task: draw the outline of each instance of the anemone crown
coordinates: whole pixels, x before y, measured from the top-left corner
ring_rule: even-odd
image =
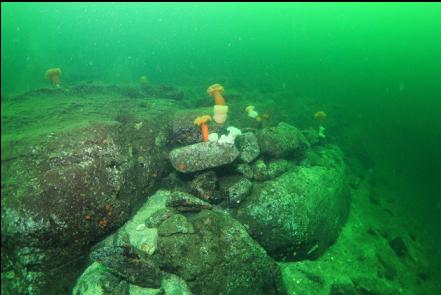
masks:
[[[47,70],[45,76],[47,77],[45,78],[50,78],[54,76],[58,76],[61,75],[62,72],[60,68],[51,68]]]
[[[208,87],[207,92],[209,95],[213,95],[214,92],[218,92],[222,93],[224,91],[224,87],[218,83],[214,84]]]
[[[327,114],[323,111],[319,111],[315,113],[314,116],[315,119],[323,121],[321,120],[324,120],[327,116]]]
[[[208,115],[202,115],[204,116],[200,116],[195,119],[194,122],[195,125],[200,125],[206,123],[206,122],[211,120],[211,117]]]

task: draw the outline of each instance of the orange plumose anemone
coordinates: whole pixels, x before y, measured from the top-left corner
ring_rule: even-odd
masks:
[[[201,127],[201,131],[203,143],[208,141],[208,127],[207,122],[211,120],[211,117],[208,115],[198,116],[194,121],[194,124],[199,126]]]
[[[51,68],[47,70],[45,75],[46,79],[50,80],[51,81],[53,86],[59,87],[61,81],[60,78],[62,72],[60,68]]]
[[[207,92],[208,94],[214,98],[215,104],[216,105],[225,105],[225,101],[222,95],[224,88],[223,86],[217,83],[208,87]]]

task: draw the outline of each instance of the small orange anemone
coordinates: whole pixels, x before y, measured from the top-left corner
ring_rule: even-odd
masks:
[[[142,87],[147,87],[149,85],[149,81],[146,75],[142,75],[139,79],[139,82]]]
[[[264,120],[269,120],[270,119],[270,115],[267,113],[265,113],[260,117]]]
[[[318,130],[319,129],[322,125],[327,116],[327,114],[323,111],[319,111],[314,114],[314,118],[316,122]]]
[[[209,95],[214,97],[215,103],[217,105],[225,105],[225,101],[222,95],[224,88],[223,86],[217,83],[208,87],[207,92]]]
[[[325,119],[326,119],[327,115],[324,111],[319,111],[314,114],[314,116],[315,120],[321,124]]]
[[[208,141],[208,127],[207,122],[211,120],[211,117],[208,115],[202,115],[204,116],[200,116],[195,119],[194,122],[195,125],[199,125],[201,127],[201,131],[203,143]]]
[[[62,72],[60,68],[51,68],[47,70],[45,75],[46,79],[50,79],[53,85],[54,86],[59,86],[60,84],[60,77]]]

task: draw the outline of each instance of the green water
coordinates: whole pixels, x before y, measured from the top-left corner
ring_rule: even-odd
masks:
[[[312,97],[318,109],[325,109],[333,125],[328,131],[333,142],[341,147],[347,156],[375,163],[369,167],[377,176],[392,185],[389,191],[408,215],[402,219],[427,228],[430,242],[440,243],[441,205],[441,3],[423,3],[230,3],[118,3],[96,4],[68,3],[1,3],[1,99],[49,85],[43,74],[49,67],[60,67],[63,71],[62,82],[68,84],[95,81],[112,84],[137,84],[140,76],[146,74],[153,84],[169,84],[195,89],[204,97],[205,87],[218,81],[243,93],[260,93],[263,98],[267,95],[277,105],[288,106],[294,122],[297,115],[296,102]],[[441,262],[439,248],[431,258]],[[2,137],[15,132],[2,128]],[[1,112],[15,113],[11,109],[5,110]],[[38,102],[30,108],[39,108]]]

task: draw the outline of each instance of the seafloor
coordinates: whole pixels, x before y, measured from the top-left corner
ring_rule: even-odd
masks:
[[[201,129],[193,123],[195,117],[213,113],[213,99],[206,94],[206,84],[193,87],[121,85],[111,85],[88,82],[34,90],[20,95],[1,97],[2,265],[2,294],[199,294],[441,294],[438,259],[431,231],[415,218],[409,217],[413,206],[404,202],[402,196],[410,193],[398,175],[392,182],[377,172],[381,164],[350,150],[351,131],[337,118],[338,108],[306,97],[292,98],[291,90],[254,87],[226,82],[224,96],[229,109],[227,123],[207,122],[210,132],[228,135],[232,125],[243,133],[232,139],[234,144],[213,142],[201,143]],[[245,109],[251,104],[259,114],[259,120],[249,117]],[[313,119],[317,111],[327,111],[327,120]],[[326,127],[326,137],[319,136],[319,126]]]

